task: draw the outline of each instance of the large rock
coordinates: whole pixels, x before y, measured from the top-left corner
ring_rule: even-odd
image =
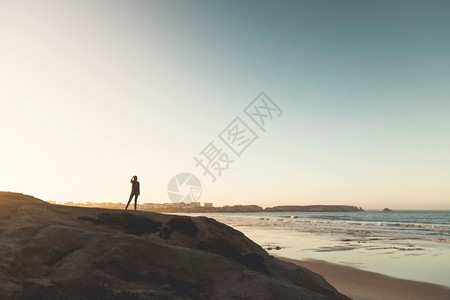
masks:
[[[20,194],[0,192],[0,299],[67,299],[69,295],[73,299],[315,299],[349,299],[337,291],[320,276],[304,268],[274,258],[240,232],[212,219],[202,217],[194,218],[166,215],[148,212],[127,212],[113,210],[52,205],[32,197]]]

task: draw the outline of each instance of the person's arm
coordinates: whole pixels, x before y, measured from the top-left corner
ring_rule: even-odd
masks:
[[[138,186],[138,195],[140,195],[140,183],[138,181],[137,185],[138,184],[137,188]]]

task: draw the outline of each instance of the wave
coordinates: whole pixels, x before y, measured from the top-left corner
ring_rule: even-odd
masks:
[[[326,218],[305,218],[297,215],[283,216],[264,216],[240,215],[242,216],[219,215],[217,219],[230,225],[238,227],[242,226],[249,227],[266,227],[290,229],[305,232],[321,233],[351,235],[359,237],[402,239],[417,239],[445,243],[450,243],[450,225],[395,222],[349,220]]]

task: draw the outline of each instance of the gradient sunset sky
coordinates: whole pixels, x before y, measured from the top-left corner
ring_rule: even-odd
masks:
[[[450,209],[450,1],[81,1],[0,1],[0,190],[19,192],[58,202],[126,202],[130,191],[130,177],[137,175],[141,184],[140,202],[168,202],[167,185],[173,176],[182,172],[195,173],[204,187],[200,202],[213,202],[215,206],[241,204],[276,205],[345,204],[377,209],[385,207],[396,209]],[[272,120],[264,132],[255,130],[259,137],[240,157],[234,157],[217,137],[236,116],[246,117],[242,110],[263,90],[283,111],[283,115]],[[214,183],[196,166],[194,159],[212,140],[236,161]]]

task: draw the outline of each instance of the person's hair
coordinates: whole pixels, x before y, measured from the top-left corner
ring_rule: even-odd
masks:
[[[133,180],[137,180],[139,178],[136,176],[137,175],[133,176]]]

